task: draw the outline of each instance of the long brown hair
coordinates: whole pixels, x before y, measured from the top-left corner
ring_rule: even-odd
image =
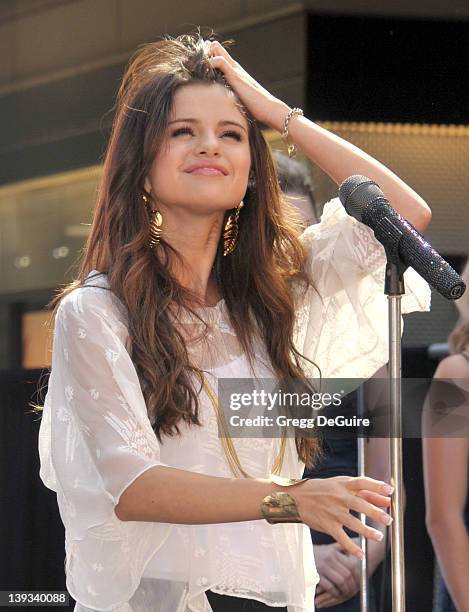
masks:
[[[149,216],[142,200],[144,180],[161,145],[177,88],[190,83],[219,83],[228,87],[221,72],[213,69],[209,63],[204,38],[197,32],[142,45],[129,61],[117,97],[116,112],[104,162],[104,167],[90,234],[86,243],[76,280],[61,289],[51,302],[53,320],[61,300],[77,287],[81,287],[92,269],[106,273],[111,290],[126,307],[132,359],[141,382],[150,420],[158,438],[179,434],[178,422],[200,425],[198,393],[193,387],[191,374],[199,370],[190,363],[184,340],[178,331],[170,309],[174,304],[183,305],[196,317],[191,305],[197,302],[196,296],[181,285],[169,271],[170,256],[178,257],[178,253],[164,240],[164,231],[156,252],[149,248]],[[302,355],[295,348],[293,342],[295,311],[291,287],[293,279],[306,288],[309,282],[305,270],[305,252],[298,238],[301,229],[282,196],[270,150],[259,127],[230,88],[228,88],[247,119],[255,187],[248,186],[241,215],[238,241],[233,254],[223,257],[223,239],[219,243],[214,263],[215,277],[227,307],[231,323],[250,362],[253,358],[252,339],[257,330],[264,341],[275,372],[282,379],[300,379],[309,388],[301,366]],[[320,452],[318,439],[296,435],[296,445],[299,458],[311,467]]]

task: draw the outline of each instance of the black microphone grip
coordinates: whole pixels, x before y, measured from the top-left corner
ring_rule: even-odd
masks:
[[[386,248],[390,249],[397,247],[399,258],[407,265],[413,268],[433,287],[441,294],[448,299],[457,299],[462,296],[466,287],[461,277],[449,264],[425,239],[408,220],[404,218],[392,208],[379,187],[375,182],[363,176],[355,175],[345,180],[339,188],[339,197],[344,207],[348,213],[359,221],[369,226],[374,231],[376,239]]]

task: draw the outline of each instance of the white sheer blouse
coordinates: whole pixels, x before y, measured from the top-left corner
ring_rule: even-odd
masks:
[[[200,395],[202,427],[181,427],[182,434],[158,443],[152,428],[137,374],[129,354],[129,342],[123,305],[108,289],[107,278],[93,271],[84,287],[74,290],[61,302],[55,322],[52,367],[39,435],[40,477],[46,486],[56,492],[65,535],[67,589],[77,602],[75,611],[110,610],[121,612],[210,612],[205,590],[258,600],[272,606],[287,606],[289,612],[313,611],[315,586],[319,580],[308,526],[299,524],[270,525],[264,520],[207,525],[182,525],[118,520],[114,510],[124,489],[148,468],[163,465],[215,476],[232,477],[219,440],[214,410],[205,392]],[[371,230],[346,214],[337,198],[326,204],[320,223],[307,228],[300,238],[309,251],[309,272],[323,300],[312,288],[304,295],[298,291],[295,347],[320,366],[323,377],[368,378],[388,360],[387,300],[383,293],[385,255]],[[214,389],[218,377],[274,377],[263,343],[257,339],[254,372],[250,368],[230,325],[223,299],[216,306],[199,309],[211,330],[206,342],[187,343],[193,359],[210,373],[206,376]],[[279,439],[234,439],[242,465],[251,476],[267,478],[278,449]],[[427,311],[430,307],[430,288],[411,268],[405,273],[406,293],[402,300],[402,312]],[[293,438],[288,438],[282,476],[301,478],[304,466],[298,459]],[[187,312],[182,324],[191,332],[197,325]]]

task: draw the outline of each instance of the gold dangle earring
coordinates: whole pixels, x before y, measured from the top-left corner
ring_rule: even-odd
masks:
[[[242,199],[235,211],[231,213],[226,222],[223,234],[223,254],[224,256],[228,255],[234,251],[238,240],[239,227],[238,226],[239,213],[244,205],[244,201]],[[247,186],[246,195],[256,190],[256,178],[254,173],[251,169]]]
[[[238,237],[239,230],[238,221],[241,208],[245,205],[243,199],[234,211],[229,216],[225,225],[223,234],[224,244],[224,250],[223,255],[225,256],[233,252],[236,246]],[[256,191],[256,178],[253,170],[251,169],[249,176],[246,195]]]
[[[152,210],[151,205],[151,201],[149,197],[144,194],[142,196],[143,201],[144,201],[150,216],[150,236],[149,245],[151,249],[154,249],[159,243],[162,232],[162,217],[161,213],[157,210]]]
[[[224,250],[223,255],[225,256],[233,252],[236,246],[239,231],[238,220],[241,208],[244,206],[244,201],[241,201],[237,207],[235,211],[230,214],[226,222],[224,229],[223,237],[224,243]]]

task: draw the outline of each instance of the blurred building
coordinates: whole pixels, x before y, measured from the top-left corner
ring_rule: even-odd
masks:
[[[222,39],[235,38],[234,55],[261,84],[290,105],[304,107],[306,115],[369,152],[399,174],[429,202],[434,219],[426,235],[435,247],[459,268],[469,248],[469,209],[466,195],[469,191],[469,129],[467,125],[469,56],[469,3],[461,1],[443,3],[433,0],[409,3],[404,0],[333,0],[293,2],[286,0],[235,0],[172,2],[165,0],[0,0],[0,294],[0,369],[47,367],[50,357],[45,324],[48,314],[44,309],[57,287],[72,278],[79,254],[88,232],[101,172],[100,164],[112,120],[115,96],[125,64],[138,45],[166,33],[178,34],[198,25],[213,27]],[[431,314],[408,315],[404,340],[407,346],[421,346],[444,341],[456,317],[452,304],[435,295]],[[318,167],[312,167],[318,203],[336,195],[336,188]],[[278,133],[266,133],[274,148],[281,146]]]

